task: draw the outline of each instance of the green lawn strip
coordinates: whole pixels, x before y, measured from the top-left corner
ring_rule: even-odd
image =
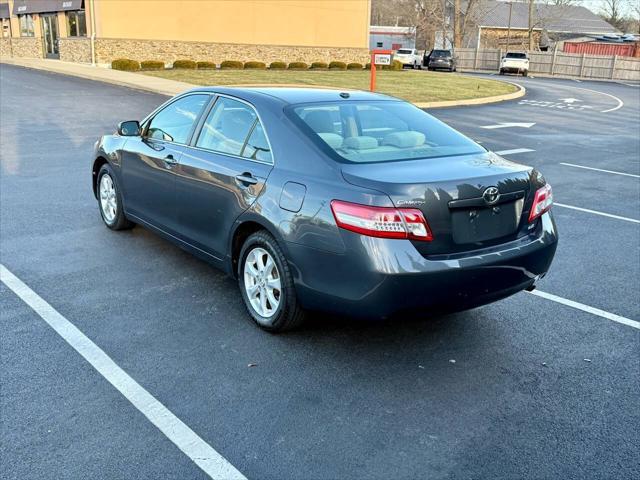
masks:
[[[510,84],[497,81],[446,73],[410,71],[377,71],[377,91],[413,102],[429,102],[472,99],[500,95],[514,92],[518,89]],[[237,85],[258,84],[289,85],[296,84],[335,87],[339,88],[369,90],[369,71],[280,71],[258,70],[177,70],[169,70],[141,72],[148,75],[199,85]]]

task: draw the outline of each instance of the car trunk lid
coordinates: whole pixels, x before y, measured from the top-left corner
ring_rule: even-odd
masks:
[[[431,242],[414,241],[414,245],[424,255],[449,254],[473,250],[506,242],[527,234],[529,226],[526,220],[531,201],[530,167],[514,164],[488,151],[484,154],[467,155],[394,162],[343,165],[342,172],[346,181],[355,185],[377,190],[388,195],[396,207],[421,209],[435,237]]]

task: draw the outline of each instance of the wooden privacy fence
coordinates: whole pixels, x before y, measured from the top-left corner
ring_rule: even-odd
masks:
[[[592,79],[633,80],[640,81],[640,59],[631,57],[573,54],[556,51],[552,52],[530,52],[529,72],[532,73]],[[498,71],[501,58],[506,51],[499,49],[485,49],[457,48],[456,53],[459,69],[468,70],[487,70]]]

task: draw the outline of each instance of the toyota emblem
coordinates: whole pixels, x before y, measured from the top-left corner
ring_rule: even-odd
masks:
[[[500,197],[499,191],[497,187],[488,187],[483,193],[482,197],[487,205],[492,205],[496,203],[499,199]]]

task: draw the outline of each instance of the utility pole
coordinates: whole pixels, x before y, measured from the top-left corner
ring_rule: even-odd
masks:
[[[529,51],[533,51],[534,43],[533,33],[534,23],[534,0],[529,0],[529,12],[528,25],[529,33]]]
[[[510,36],[511,30],[512,12],[513,2],[509,2],[509,8],[508,27],[506,47],[507,52],[510,48]]]
[[[461,0],[454,0],[454,48],[462,48],[462,31],[461,6]]]

